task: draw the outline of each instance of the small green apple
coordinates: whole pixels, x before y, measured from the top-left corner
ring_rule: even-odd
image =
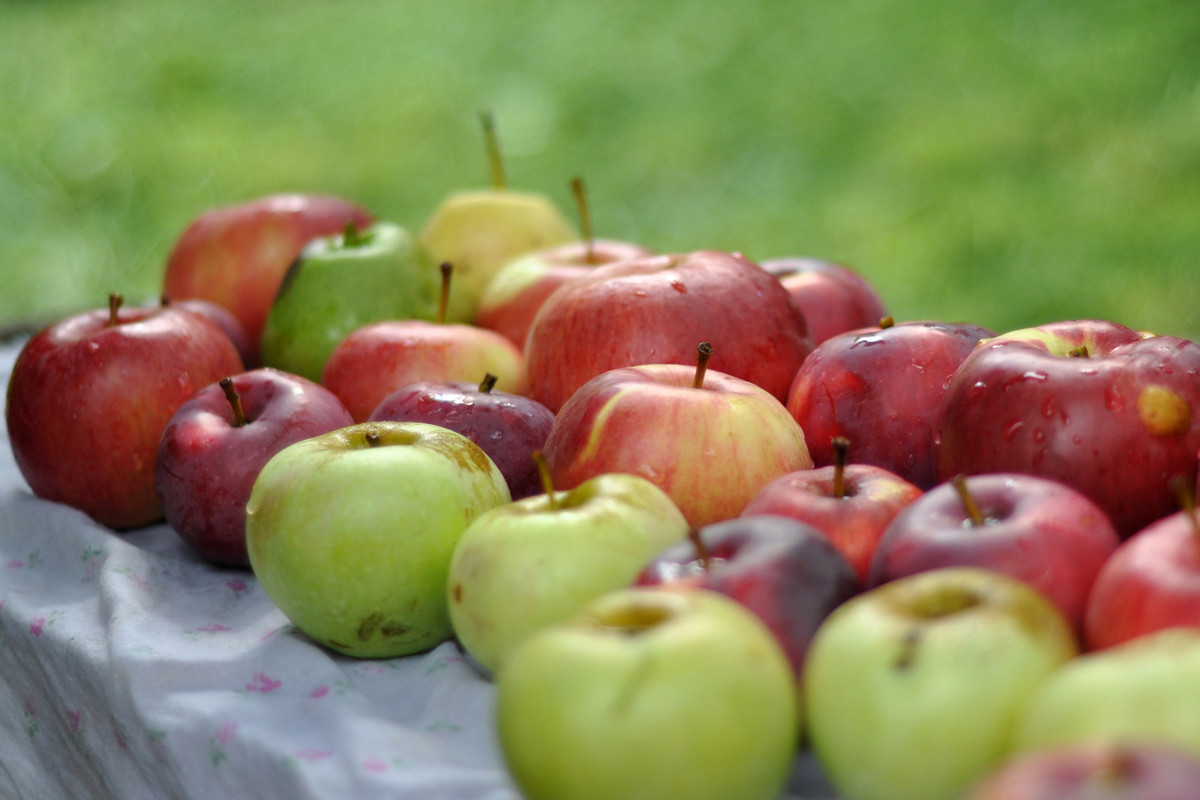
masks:
[[[604,594],[575,617],[535,632],[515,648],[497,682],[497,730],[502,753],[513,778],[527,800],[732,800],[772,800],[781,794],[798,750],[794,676],[778,644],[756,616],[734,601],[709,590],[629,589]]]
[[[340,235],[314,239],[291,265],[268,312],[260,343],[262,363],[319,382],[329,354],[350,332],[371,322],[395,319],[433,320],[437,314],[442,281],[437,263],[406,229],[393,223],[379,222],[360,232],[351,225]]]
[[[971,567],[935,569],[896,580],[854,597],[832,612],[819,629],[808,652],[804,677],[809,743],[832,783],[846,800],[951,800],[999,763],[1009,750],[1012,727],[1024,703],[1051,671],[1078,653],[1071,627],[1048,599],[1022,582],[999,573]]]
[[[1015,746],[1022,751],[1083,742],[1145,741],[1183,748],[1200,758],[1200,631],[1188,628],[1171,628],[1140,636],[1103,650],[1087,653],[1055,670],[1031,698],[1016,728]]]
[[[688,523],[670,497],[647,479],[629,474],[606,474],[592,478],[569,491],[533,496],[492,510],[475,519],[460,538],[451,562],[448,583],[450,618],[459,641],[479,665],[496,674],[510,650],[533,631],[566,618],[603,593],[629,585],[652,556],[687,536]]]
[[[447,568],[456,543],[468,524],[484,511],[511,501],[506,483],[497,466],[472,441],[448,429],[426,423],[373,422],[354,425],[293,444],[274,455],[258,475],[247,504],[246,537],[250,563],[264,590],[289,619],[316,641],[336,651],[356,657],[394,657],[429,649],[453,636],[445,600]]]

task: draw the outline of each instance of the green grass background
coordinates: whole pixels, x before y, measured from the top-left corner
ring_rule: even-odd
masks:
[[[1058,319],[1099,316],[1164,333],[1200,337],[1200,2],[894,0],[689,2],[552,2],[213,0],[207,2],[4,0],[0,4],[0,323],[40,321],[84,307],[101,307],[109,290],[148,300],[158,294],[166,253],[189,220],[206,208],[281,191],[333,192],[359,200],[383,217],[418,230],[441,197],[489,181],[476,112],[494,111],[512,187],[545,192],[570,210],[570,177],[586,178],[598,233],[669,251],[708,248],[740,250],[755,258],[806,254],[851,263],[875,284],[898,319],[963,320],[1002,330]]]

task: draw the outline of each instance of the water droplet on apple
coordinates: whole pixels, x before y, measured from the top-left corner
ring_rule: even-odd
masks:
[[[1043,416],[1048,419],[1052,419],[1056,413],[1056,405],[1053,398],[1047,398],[1043,404],[1041,411]]]
[[[882,335],[878,334],[864,334],[856,337],[854,341],[850,346],[850,350],[860,346],[871,346],[875,345],[886,344],[886,341]]]
[[[1035,443],[1041,443],[1045,440],[1045,435],[1044,431],[1040,428],[1035,428],[1032,434],[1032,438]]]
[[[1002,436],[1006,442],[1011,442],[1012,440],[1024,425],[1024,422],[1020,420],[1013,420],[1006,424],[1002,431]]]
[[[1044,382],[1048,380],[1048,376],[1047,373],[1040,371],[1034,370],[1023,373],[1021,377],[1023,380],[1027,380],[1039,382]]]

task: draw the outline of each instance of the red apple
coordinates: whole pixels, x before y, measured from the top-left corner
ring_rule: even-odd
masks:
[[[866,583],[868,589],[905,576],[943,567],[968,566],[990,569],[1023,581],[1047,596],[1075,629],[1080,631],[1086,597],[1104,561],[1112,554],[1120,539],[1103,511],[1086,496],[1056,481],[1026,475],[990,474],[960,478],[934,488],[902,510],[887,528],[874,553]]]
[[[860,274],[847,266],[811,258],[793,258],[768,259],[760,263],[763,268],[777,277],[797,301],[806,319],[814,344],[819,344],[834,335],[863,328],[876,327],[888,313],[882,300],[872,285]]]
[[[606,370],[651,363],[693,364],[695,341],[709,340],[717,350],[712,368],[758,385],[782,401],[794,375],[812,347],[803,314],[792,297],[773,276],[741,255],[710,251],[627,260],[600,267],[560,287],[545,301],[529,332],[526,349],[532,396],[556,412],[580,386]]]
[[[314,238],[336,234],[351,220],[362,230],[374,221],[370,213],[353,202],[334,196],[307,194],[283,194],[264,197],[252,201],[211,208],[198,215],[179,236],[167,260],[163,291],[174,300],[197,298],[215,301],[232,311],[245,328],[255,355],[253,363],[257,363],[258,342],[270,307],[287,270],[304,246]]]
[[[693,527],[738,516],[755,492],[778,476],[811,466],[802,431],[779,401],[763,389],[747,381],[705,368],[709,344],[703,343],[699,369],[676,364],[653,364],[610,370],[588,381],[570,398],[557,415],[544,449],[555,486],[571,488],[594,476],[609,472],[629,472],[646,478],[670,495]]]
[[[164,294],[160,301],[162,305],[172,305],[176,308],[195,313],[205,317],[219,326],[232,341],[246,367],[254,365],[257,358],[257,346],[253,345],[240,320],[226,307],[215,302],[198,298],[174,301]]]
[[[805,432],[815,465],[824,466],[834,463],[833,438],[843,436],[855,444],[855,462],[879,466],[926,490],[937,483],[933,447],[936,419],[947,381],[979,341],[991,332],[975,325],[932,322],[905,322],[888,327],[839,334],[819,345],[795,374],[786,405]]]
[[[865,581],[871,557],[887,526],[898,512],[923,494],[921,489],[884,468],[863,464],[846,464],[843,454],[849,442],[835,443],[836,464],[816,469],[799,470],[779,477],[763,486],[751,499],[742,512],[742,516],[777,514],[797,519],[819,529],[851,563],[860,581]]]
[[[443,381],[421,381],[401,388],[386,397],[369,417],[371,421],[388,420],[432,423],[458,432],[477,444],[496,464],[504,476],[514,500],[541,493],[543,489],[538,466],[532,455],[543,448],[554,420],[554,414],[532,398],[493,389],[497,377],[489,373],[481,384]]]
[[[78,508],[102,524],[119,529],[139,527],[160,520],[162,513],[154,485],[157,446],[163,431],[176,410],[201,387],[244,369],[233,343],[216,324],[199,315],[170,307],[120,308],[120,295],[113,295],[108,309],[73,315],[39,332],[25,344],[15,363],[8,386],[6,420],[14,457],[26,481],[37,496]]]
[[[156,463],[156,487],[168,524],[204,558],[218,564],[249,567],[245,537],[245,507],[258,472],[272,456],[289,444],[353,424],[353,418],[333,393],[306,378],[268,368],[263,368],[220,379],[197,392],[176,411],[161,436]]]
[[[958,473],[1019,472],[1056,479],[1083,492],[1105,510],[1121,535],[1125,537],[1179,508],[1169,486],[1177,475],[1194,484],[1197,478],[1197,456],[1200,440],[1200,345],[1178,337],[1146,335],[1109,321],[1085,320],[1054,323],[997,337],[982,345],[964,361],[947,389],[940,417],[937,450],[938,473],[943,480]]]

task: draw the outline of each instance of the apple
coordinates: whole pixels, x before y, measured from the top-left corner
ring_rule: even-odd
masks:
[[[590,273],[566,283],[548,297],[532,323],[525,346],[533,397],[557,412],[573,393],[591,378],[611,369],[654,363],[694,364],[694,342],[711,341],[717,352],[712,368],[757,385],[783,402],[795,373],[812,348],[804,317],[794,299],[773,276],[741,255],[714,251],[630,259],[594,268]]]
[[[372,214],[350,200],[330,195],[296,193],[271,195],[246,202],[209,208],[194,218],[174,243],[166,264],[162,291],[176,301],[197,298],[213,301],[229,309],[244,327],[255,356],[247,364],[258,366],[258,343],[270,307],[290,265],[305,246],[315,237],[331,235],[343,230],[348,221],[364,229],[373,222]]]
[[[176,411],[164,430],[158,446],[155,477],[156,489],[169,525],[204,558],[216,564],[249,567],[245,538],[245,507],[258,472],[274,454],[289,444],[353,424],[351,416],[335,395],[323,387],[304,378],[268,368],[261,368],[224,378],[199,390]]]
[[[1086,743],[1034,751],[1013,757],[969,792],[963,800],[1194,800],[1200,781],[1200,759],[1179,749],[1132,741],[1108,744]]]
[[[415,320],[387,320],[367,324],[350,332],[333,350],[326,363],[321,382],[339,396],[357,421],[366,421],[391,394],[408,385],[422,381],[465,382],[486,374],[493,374],[511,394],[529,394],[525,360],[521,350],[500,334],[474,325],[446,323],[452,267],[448,262],[442,264],[442,293],[435,321]]]
[[[688,541],[679,542],[658,553],[640,572],[634,584],[645,586],[666,584],[713,590],[734,599],[755,614],[776,638],[791,665],[798,687],[808,649],[818,628],[835,607],[861,592],[861,583],[846,557],[817,529],[801,521],[785,516],[763,515],[725,520],[695,530]]]
[[[1185,509],[1155,522],[1123,542],[1101,567],[1094,581],[1084,615],[1084,640],[1089,649],[1103,649],[1151,632],[1170,627],[1188,627],[1200,629],[1200,524],[1197,520],[1194,501],[1190,501]]]
[[[1085,602],[1099,571],[1121,541],[1105,513],[1085,495],[1057,481],[1022,474],[990,474],[960,477],[932,489],[901,511],[887,528],[873,555],[866,584],[869,588],[921,571],[950,566],[973,566],[998,571],[1027,583],[1051,600],[1076,631],[1081,631]]]
[[[1030,697],[1014,729],[1014,747],[1017,753],[1086,742],[1112,743],[1138,741],[1181,748],[1195,757],[1200,757],[1200,728],[1195,711],[1200,703],[1200,631],[1190,628],[1174,628],[1153,632],[1100,651],[1086,653],[1056,669]]]
[[[539,193],[513,191],[508,188],[491,114],[480,115],[492,173],[492,187],[486,190],[462,191],[450,195],[435,208],[420,234],[420,241],[438,260],[453,263],[458,277],[458,286],[446,318],[454,322],[474,322],[479,301],[496,272],[505,264],[521,255],[576,240],[579,235],[550,199]]]
[[[675,364],[649,364],[606,371],[584,384],[559,411],[543,448],[556,486],[571,488],[596,475],[609,472],[627,472],[645,477],[663,489],[676,503],[694,528],[739,515],[755,492],[778,476],[811,466],[803,432],[776,398],[753,383],[706,368],[712,346],[704,341],[696,368]]]
[[[641,798],[687,798],[691,800],[773,800],[781,795],[796,755],[797,729],[792,672],[772,636],[748,610],[716,592],[631,588],[603,595],[576,617],[532,634],[514,651],[496,686],[496,725],[503,759],[525,800],[637,800]]]
[[[454,431],[424,423],[374,422],[353,425],[289,445],[270,459],[258,475],[246,507],[246,540],[251,566],[266,594],[309,638],[337,652],[359,658],[388,658],[424,651],[452,638],[446,598],[447,569],[456,543],[470,522],[483,512],[511,501],[499,468],[474,443]]]
[[[1106,511],[1122,538],[1179,509],[1169,484],[1177,475],[1194,484],[1197,479],[1197,454],[1200,444],[1200,378],[1200,345],[1177,337],[1148,335],[1102,319],[1058,322],[1006,334],[984,343],[964,361],[947,389],[938,425],[937,470],[943,480],[957,473],[1020,472],[1059,480],[1084,493]]]
[[[861,581],[865,582],[871,557],[885,529],[899,511],[922,495],[922,489],[883,468],[865,464],[846,464],[849,439],[836,437],[834,444],[835,464],[819,468],[798,470],[781,476],[767,483],[753,495],[742,511],[743,517],[771,514],[787,516],[809,524],[820,530],[849,561]]]
[[[339,235],[314,239],[291,265],[268,313],[260,344],[263,363],[319,382],[331,351],[350,333],[366,324],[385,320],[434,319],[438,312],[440,279],[437,264],[405,229],[393,223],[379,222],[360,232],[352,223]]]
[[[877,329],[839,334],[819,344],[795,374],[785,403],[805,432],[815,466],[821,467],[835,463],[833,440],[841,435],[855,444],[855,462],[883,467],[925,491],[940,482],[936,474],[934,440],[937,418],[946,383],[980,340],[992,332],[970,324],[921,321],[893,324],[889,321]]]
[[[101,524],[117,529],[137,528],[160,520],[163,512],[155,490],[155,466],[158,441],[175,411],[201,387],[243,370],[243,363],[228,336],[214,323],[197,314],[171,307],[122,307],[121,295],[113,294],[107,309],[74,314],[41,330],[26,342],[15,361],[7,389],[6,426],[16,464],[35,495],[79,509]]]
[[[213,301],[195,298],[173,301],[165,294],[160,297],[160,305],[174,305],[176,308],[198,314],[217,324],[232,341],[247,369],[257,366],[258,348],[256,343],[252,343],[242,323],[229,309]]]
[[[482,448],[496,464],[505,478],[513,500],[528,497],[542,492],[542,483],[534,453],[543,449],[554,420],[554,414],[532,398],[494,389],[497,377],[489,372],[482,382],[420,381],[402,387],[386,397],[369,416],[371,421],[384,420],[427,422],[443,426],[464,435]]]
[[[1012,727],[1031,696],[1054,670],[1077,654],[1073,631],[1053,604],[1027,584],[993,571],[969,567],[951,567],[920,573],[868,590],[835,609],[817,632],[808,653],[804,681],[809,740],[816,757],[839,794],[849,800],[952,800],[1001,763],[1009,751]]]
[[[819,344],[834,335],[863,328],[877,327],[888,313],[882,300],[872,285],[859,273],[847,266],[812,258],[788,257],[761,261],[761,266],[779,279],[796,300],[805,316],[814,344]]]
[[[500,674],[508,657],[519,643],[533,632],[571,616],[601,594],[629,585],[643,565],[660,550],[686,537],[689,528],[681,512],[663,491],[645,479],[628,473],[596,476],[567,491],[551,491],[491,510],[476,518],[461,536],[450,564],[448,586],[450,617],[459,642],[486,673]]]

